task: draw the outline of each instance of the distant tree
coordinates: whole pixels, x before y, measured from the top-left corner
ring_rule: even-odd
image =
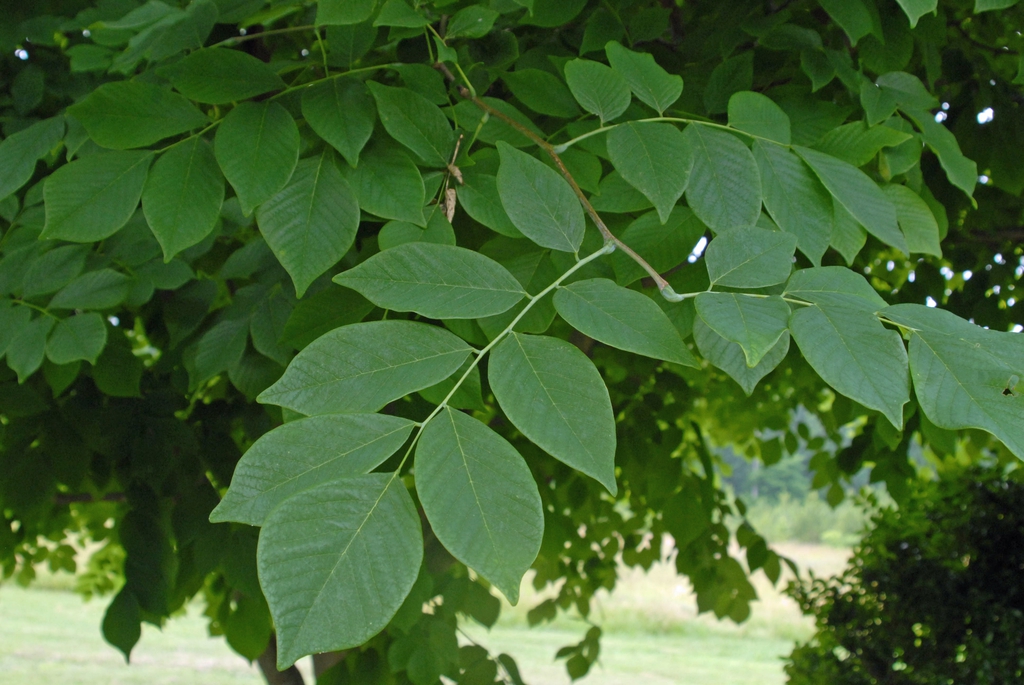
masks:
[[[779,579],[782,560],[748,524],[731,533],[725,519],[746,511],[721,488],[713,448],[726,446],[762,464],[808,449],[814,483],[838,503],[850,476],[865,468],[900,501],[914,475],[910,450],[931,460],[1024,457],[1020,307],[1021,249],[1021,11],[1004,0],[838,0],[655,2],[651,0],[193,0],[46,0],[6,5],[1,26],[0,349],[9,367],[0,372],[0,557],[5,576],[29,583],[38,564],[80,572],[83,592],[116,592],[102,624],[105,637],[128,656],[145,622],[157,625],[197,595],[206,603],[211,629],[276,682],[300,680],[293,661],[317,652],[321,682],[519,682],[514,660],[456,640],[458,620],[493,624],[501,608],[493,589],[515,602],[524,573],[558,593],[529,612],[533,624],[574,608],[586,617],[596,591],[615,588],[619,563],[649,568],[671,534],[676,569],[692,581],[700,610],[743,622],[755,597],[748,573]],[[574,679],[585,674],[599,654],[599,628],[559,653]],[[817,417],[825,435],[806,436],[792,420],[797,411]],[[76,568],[74,550],[94,549],[85,569]]]
[[[949,683],[988,684],[1016,682],[1024,678],[1024,588],[1019,577],[1024,561],[1024,486],[1018,478],[1002,476],[999,471],[972,469],[953,478],[916,485],[901,508],[887,507],[876,510],[871,529],[857,547],[848,567],[840,576],[792,584],[787,591],[816,622],[816,635],[793,651],[786,668],[790,684],[803,685],[834,683],[873,685],[879,683],[945,684]]]

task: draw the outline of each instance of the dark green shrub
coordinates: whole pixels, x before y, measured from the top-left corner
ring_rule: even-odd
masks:
[[[901,508],[877,508],[871,526],[843,575],[791,584],[787,591],[816,622],[817,632],[806,644],[796,646],[785,669],[793,684],[841,683],[851,685],[886,683],[927,684],[997,684],[1021,682],[1024,672],[1024,482],[996,471],[973,469],[956,477],[919,485]]]

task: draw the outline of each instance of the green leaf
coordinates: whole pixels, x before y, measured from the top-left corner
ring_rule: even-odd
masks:
[[[880,88],[893,96],[901,110],[928,110],[939,106],[939,101],[925,86],[918,77],[906,72],[893,71],[881,75],[876,79],[876,83]]]
[[[833,223],[833,205],[830,195],[800,158],[784,147],[757,140],[753,146],[753,153],[758,166],[764,195],[764,204],[772,218],[782,230],[796,236],[798,247],[816,267],[819,263],[829,245]]]
[[[743,350],[739,344],[727,340],[709,327],[701,318],[697,317],[693,324],[693,332],[694,340],[701,354],[713,365],[725,372],[742,387],[746,395],[750,397],[760,380],[776,368],[787,355],[790,344],[790,336],[787,330],[772,349],[764,355],[757,365],[751,368],[747,366],[746,357]]]
[[[670,74],[657,63],[652,55],[648,53],[634,52],[613,41],[605,44],[605,52],[612,69],[623,77],[634,95],[661,115],[679,99],[683,89],[683,80],[679,75]]]
[[[359,224],[360,215],[356,197],[335,164],[333,152],[327,149],[318,156],[299,162],[287,186],[259,207],[256,214],[260,230],[274,254],[293,279],[297,296],[301,297],[312,282],[341,259],[353,244]]]
[[[197,346],[193,370],[189,370],[193,387],[238,365],[245,352],[251,324],[247,318],[228,318],[220,321],[204,333]]]
[[[841,26],[848,36],[852,45],[856,46],[859,40],[865,36],[874,33],[879,40],[884,42],[878,17],[878,11],[874,8],[873,0],[818,0],[819,3],[839,26]],[[872,2],[869,8],[868,1]]]
[[[292,361],[283,377],[259,396],[259,401],[286,407],[307,415],[375,411],[392,401],[445,379],[457,370],[470,353],[470,348],[458,337],[436,326],[406,321],[378,321],[345,326],[328,332],[302,350]]]
[[[1016,5],[1019,0],[975,0],[974,12],[977,13],[994,10],[1008,8]]]
[[[377,0],[320,0],[317,5],[316,25],[338,25],[342,26],[362,23],[371,17],[377,4]]]
[[[248,216],[256,206],[264,202],[285,187],[295,168],[298,160],[300,141],[298,130],[294,120],[283,106],[275,102],[266,101],[261,104],[246,102],[237,106],[225,117],[216,134],[214,147],[216,158],[225,176],[236,191],[243,214]]]
[[[598,481],[614,495],[617,491],[614,469],[615,447],[615,421],[607,388],[593,363],[575,346],[561,339],[512,333],[491,351],[489,380],[497,401],[508,418],[526,437],[557,459]]]
[[[449,20],[445,36],[446,40],[458,38],[481,38],[490,32],[500,14],[492,9],[478,5],[471,5],[456,12]]]
[[[899,431],[903,429],[903,405],[909,401],[910,381],[907,353],[899,333],[885,329],[875,316],[860,308],[834,303],[797,308],[790,319],[790,330],[806,360],[822,379],[838,392],[871,409],[879,410]]]
[[[387,250],[407,243],[420,242],[455,246],[456,238],[452,225],[443,214],[435,209],[431,213],[425,229],[411,223],[400,221],[391,221],[384,225],[378,233],[378,246],[381,251]]]
[[[383,5],[378,15],[373,22],[373,27],[384,26],[395,26],[409,28],[417,28],[429,25],[429,21],[415,10],[404,0],[387,0]]]
[[[857,121],[842,126],[827,133],[814,147],[818,150],[858,167],[864,166],[874,158],[882,148],[893,147],[911,139],[911,135],[886,126],[876,126],[868,127],[865,122]]]
[[[423,215],[425,192],[423,179],[415,163],[401,150],[388,146],[374,146],[366,150],[357,169],[341,169],[357,198],[359,206],[362,210],[385,219],[411,222],[419,226],[425,226],[427,222]]]
[[[64,118],[57,116],[40,121],[4,139],[0,146],[0,199],[6,198],[20,188],[31,179],[34,173],[37,160],[51,151],[59,144],[64,135]]]
[[[978,428],[993,433],[1016,457],[1024,459],[1024,431],[1020,420],[1024,409],[1024,395],[1016,385],[1021,374],[1024,357],[1024,338],[1019,334],[984,329],[943,310],[912,304],[899,304],[881,310],[881,316],[906,328],[910,336],[910,367],[918,401],[925,415],[938,427],[948,429]]]
[[[2,299],[0,303],[0,358],[4,355],[14,338],[30,323],[32,311],[28,306],[13,305],[9,299]]]
[[[883,191],[895,208],[899,224],[906,238],[910,253],[922,253],[942,257],[938,224],[933,213],[925,201],[916,193],[904,185],[890,184],[883,187]]]
[[[379,307],[397,311],[412,311],[432,319],[466,319],[494,315],[508,310],[526,295],[522,287],[506,269],[489,257],[460,247],[422,242],[410,242],[381,252],[355,267],[335,276],[334,282],[356,290]]]
[[[91,138],[100,146],[120,150],[147,146],[158,141],[209,124],[208,118],[184,98],[156,85],[139,81],[118,81],[101,85],[80,102],[68,108],[68,113],[83,125]]]
[[[295,299],[283,288],[272,290],[253,311],[250,321],[250,333],[254,349],[261,354],[276,361],[283,367],[287,366],[293,356],[291,346],[280,342],[286,324],[295,304]],[[270,386],[269,382],[260,391]],[[272,380],[277,380],[277,375]]]
[[[806,48],[801,51],[801,69],[810,79],[812,83],[812,94],[830,83],[836,77],[836,68],[826,53],[820,49]]]
[[[625,180],[618,171],[612,171],[601,180],[599,187],[599,192],[590,198],[593,208],[599,212],[620,213],[630,213],[642,211],[651,208],[652,204],[648,199]]]
[[[497,178],[492,175],[465,171],[463,184],[456,186],[459,204],[472,219],[502,235],[514,238],[524,237],[511,221],[501,202],[497,187]]]
[[[82,360],[95,364],[107,341],[107,331],[105,321],[99,313],[88,312],[60,320],[54,328],[46,344],[46,356],[54,363],[60,365]]]
[[[102,632],[105,640],[123,653],[127,664],[130,660],[130,653],[141,637],[141,616],[138,601],[128,588],[122,587],[107,607],[102,623]]]
[[[697,124],[688,125],[683,133],[693,151],[693,163],[686,192],[687,201],[694,213],[712,230],[718,232],[741,226],[750,226],[756,223],[760,210],[762,198],[761,180],[756,162],[750,150],[734,135]]]
[[[170,81],[172,86],[190,100],[210,104],[225,104],[245,100],[272,91],[284,89],[287,85],[267,64],[247,53],[240,50],[213,47],[197,50],[178,62],[157,69],[157,73]]]
[[[857,221],[837,200],[833,199],[833,224],[832,233],[829,244],[841,254],[848,265],[852,266],[854,259],[867,242],[867,232]]]
[[[504,73],[502,79],[514,96],[530,109],[541,114],[563,118],[574,118],[580,115],[580,111],[571,93],[564,82],[549,72],[539,69],[527,68]]]
[[[235,468],[228,491],[209,517],[212,522],[233,521],[261,527],[267,516],[283,501],[314,486],[339,479],[366,474],[381,464],[404,444],[414,426],[413,422],[402,418],[378,414],[330,414],[291,421],[265,434],[247,450]]]
[[[339,327],[359,322],[374,308],[372,304],[353,291],[341,288],[328,288],[314,295],[306,297],[296,304],[284,326],[280,338],[283,343],[298,349],[302,349],[325,333]]]
[[[777,344],[787,329],[791,309],[780,296],[758,298],[732,293],[707,292],[698,294],[695,300],[696,313],[711,329],[727,340],[738,345],[742,348],[748,368],[754,368]]]
[[[22,383],[36,371],[42,364],[45,354],[47,337],[55,322],[52,317],[43,315],[19,327],[17,331],[8,344],[6,353],[8,365],[18,376],[18,382]]]
[[[569,88],[575,98],[585,111],[598,116],[602,123],[613,120],[623,114],[630,104],[631,96],[629,85],[624,77],[606,65],[593,61],[581,59],[575,59],[565,64],[564,71]]]
[[[714,68],[709,77],[703,96],[703,102],[708,113],[714,114],[726,112],[728,108],[728,103],[733,94],[742,91],[750,91],[753,84],[753,51],[749,50],[725,60]]]
[[[808,164],[835,199],[840,204],[870,233],[883,242],[896,248],[907,254],[908,250],[903,234],[899,231],[895,209],[878,186],[864,173],[852,165],[820,152],[802,147],[794,147],[795,152]]]
[[[888,305],[862,275],[846,268],[832,266],[798,270],[793,273],[786,285],[784,295],[791,298],[795,297],[824,307],[835,306],[857,309],[872,315]]]
[[[576,282],[556,290],[554,304],[557,311],[568,323],[585,335],[617,348],[656,359],[668,361],[697,368],[698,363],[681,338],[672,323],[658,305],[645,295],[622,287],[607,279],[595,278]]]
[[[412,151],[428,166],[445,167],[450,159],[454,148],[455,134],[443,112],[423,96],[409,89],[385,86],[371,81],[367,84],[376,102],[379,115],[382,123],[389,134]]]
[[[141,379],[144,369],[142,361],[134,355],[126,337],[119,334],[109,340],[92,371],[92,376],[97,388],[101,393],[114,397],[139,397]]]
[[[168,260],[181,251],[202,241],[213,231],[219,218],[224,196],[224,180],[210,145],[200,137],[194,137],[174,147],[162,155],[152,167],[142,194],[142,206],[147,221],[163,250],[164,259]]]
[[[759,93],[748,91],[740,91],[731,96],[728,103],[728,119],[730,127],[788,146],[791,141],[791,127],[788,115],[771,99]]]
[[[22,291],[23,296],[27,298],[55,292],[69,283],[82,272],[91,249],[91,245],[66,245],[49,251],[34,260],[25,273]]]
[[[693,161],[693,152],[689,140],[672,125],[661,123],[645,123],[629,122],[616,127],[609,132],[607,139],[608,150],[612,163],[626,181],[642,192],[655,206],[663,223],[667,221],[676,203],[685,191]]]
[[[962,154],[956,136],[940,123],[936,122],[933,115],[927,112],[904,108],[904,112],[914,121],[921,133],[922,139],[935,153],[950,182],[971,198],[978,178],[977,164]]]
[[[371,136],[376,118],[376,105],[368,89],[361,81],[350,78],[335,78],[322,81],[303,90],[301,102],[302,115],[313,130],[344,157],[350,166],[357,167],[359,160],[359,155]]]
[[[530,25],[549,28],[565,25],[576,17],[587,4],[586,0],[565,0],[561,2],[552,3],[535,0],[515,0],[517,4],[527,7],[530,11],[520,19],[520,23]]]
[[[859,94],[861,105],[865,112],[867,125],[872,126],[881,123],[890,117],[895,111],[897,107],[896,97],[891,91],[885,90],[866,79],[861,84]]]
[[[720,234],[710,242],[705,253],[705,260],[712,286],[716,285],[739,288],[761,288],[785,282],[790,274],[797,241],[791,234],[754,227],[736,229]]]
[[[109,268],[105,268],[84,273],[55,294],[48,306],[53,309],[91,309],[96,310],[112,308],[122,303],[128,295],[131,278]]]
[[[92,242],[104,239],[112,235],[125,225],[134,213],[142,193],[152,156],[151,152],[135,151],[112,151],[80,158],[58,169],[47,177],[44,186],[46,222],[40,238],[69,240],[75,242]]]
[[[323,483],[283,502],[267,518],[261,530],[257,558],[260,580],[277,630],[278,668],[282,670],[304,655],[357,647],[383,629],[395,614],[415,582],[424,555],[420,519],[402,480],[392,473],[375,473]]]
[[[416,449],[415,472],[417,493],[432,529],[444,546],[458,559],[497,587],[513,605],[517,603],[522,578],[537,557],[543,536],[544,514],[537,486],[525,461],[511,444],[481,422],[461,412],[445,407],[424,429]]]
[[[897,1],[908,17],[911,29],[915,28],[921,16],[928,13],[934,13],[937,8],[938,0],[897,0]],[[1014,4],[1017,0],[996,0],[999,1],[1009,1]]]
[[[572,253],[577,252],[582,242],[585,228],[583,210],[579,200],[569,185],[558,173],[535,158],[502,142],[498,142],[500,164],[497,175],[497,185],[502,204],[514,225],[527,237],[541,246]]]
[[[632,222],[620,236],[624,243],[628,245],[660,274],[685,263],[697,243],[707,229],[695,216],[689,208],[677,205],[664,225],[656,212],[648,212]],[[644,269],[629,256],[618,250],[611,255],[611,260],[618,284],[626,286],[647,274]]]
[[[608,41],[621,41],[625,36],[625,28],[622,21],[605,8],[597,7],[590,15],[586,22],[582,39],[579,50],[581,56],[588,53],[604,49]]]

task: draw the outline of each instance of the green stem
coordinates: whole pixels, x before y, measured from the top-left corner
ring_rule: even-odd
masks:
[[[154,155],[159,155],[191,139],[202,135],[219,125],[223,120],[223,118],[213,122],[199,131],[166,146],[162,148],[153,151]]]
[[[679,117],[669,117],[661,116],[603,126],[583,134],[563,143],[553,146],[553,150],[559,154],[565,151],[570,147],[581,141],[598,134],[604,133],[620,126],[624,123],[649,123],[662,122],[696,124],[724,130],[756,140],[761,140],[781,145],[784,145],[764,137],[725,125],[710,121]]]
[[[904,331],[917,332],[919,329],[894,321],[889,319],[884,316],[879,316],[877,313],[876,316],[880,321],[884,323],[888,323],[895,326]]]
[[[322,56],[325,78],[330,76],[326,50],[319,28],[315,28],[314,31],[318,45],[320,49]]]
[[[321,79],[317,79],[300,84],[289,86],[269,98],[271,101],[277,99],[297,90],[301,90],[326,81],[356,74],[397,67],[401,63],[386,63],[378,65],[357,68],[342,72],[336,73]]]
[[[486,354],[509,335],[518,323],[534,305],[546,295],[556,289],[571,275],[589,263],[614,251],[617,247],[612,243],[606,243],[602,248],[578,261],[557,279],[537,294],[529,297],[525,306],[514,319],[483,348],[475,353],[475,357],[447,395],[429,415],[418,425],[417,432],[395,472],[399,473],[407,461],[424,430],[431,420],[447,407],[448,403]]]
[[[45,308],[26,301],[21,299],[12,298],[11,300],[13,303],[28,307],[37,311],[58,321],[59,317],[55,315]]]

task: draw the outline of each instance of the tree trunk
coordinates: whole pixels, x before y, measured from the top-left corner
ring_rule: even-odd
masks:
[[[278,671],[276,664],[277,658],[276,635],[272,635],[265,651],[258,657],[257,662],[268,685],[305,685],[305,681],[297,668],[293,665],[283,671]]]

